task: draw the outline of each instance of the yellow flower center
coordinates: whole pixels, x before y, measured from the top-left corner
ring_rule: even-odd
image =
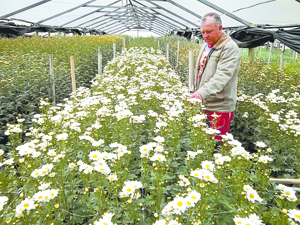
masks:
[[[99,170],[103,172],[105,170],[102,168]]]
[[[210,176],[207,175],[206,178],[209,179],[210,179]]]
[[[161,160],[161,158],[158,158],[158,160]]]
[[[200,176],[197,174],[195,174],[195,176]]]
[[[206,168],[209,168],[210,166],[211,165],[206,165]]]
[[[300,215],[295,215],[295,218],[300,219]]]
[[[131,192],[131,189],[129,188],[126,190],[129,192]]]
[[[40,196],[39,195],[38,199],[42,199],[44,197]]]
[[[177,202],[178,207],[179,206],[182,206],[184,204],[181,202]]]
[[[41,172],[44,174],[46,174],[48,172],[44,170],[44,171]]]
[[[286,195],[290,196],[291,195],[288,191],[286,194]]]
[[[187,202],[188,205],[191,205],[191,202]]]
[[[93,158],[97,158],[97,155],[93,155]]]
[[[252,194],[250,194],[250,198],[252,199],[256,197]]]
[[[29,207],[29,204],[27,203],[25,204],[24,205],[25,208]]]
[[[195,200],[196,198],[196,196],[192,196],[191,198]]]

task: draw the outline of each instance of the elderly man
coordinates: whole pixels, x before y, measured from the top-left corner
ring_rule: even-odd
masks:
[[[200,99],[205,107],[210,127],[214,128],[220,131],[219,135],[217,135],[215,139],[222,140],[221,136],[229,132],[230,124],[236,104],[237,94],[237,86],[238,72],[240,61],[240,50],[234,41],[226,33],[222,32],[222,24],[220,16],[215,13],[208,13],[202,18],[200,28],[206,44],[202,45],[198,57],[196,67],[196,72],[192,81],[193,85],[192,93],[190,98],[196,98]]]

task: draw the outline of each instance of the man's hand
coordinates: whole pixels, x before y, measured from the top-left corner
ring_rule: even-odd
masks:
[[[190,97],[188,98],[196,98],[201,100],[202,102],[202,98],[201,94],[196,91],[197,92],[192,93]]]

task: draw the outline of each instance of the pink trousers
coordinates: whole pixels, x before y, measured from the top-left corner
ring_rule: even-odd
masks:
[[[223,140],[222,139],[221,135],[226,135],[224,134],[229,133],[230,125],[234,112],[230,112],[228,113],[205,111],[205,112],[207,115],[208,122],[210,127],[216,129],[220,131],[220,133],[214,137],[216,138],[215,139],[219,140]]]

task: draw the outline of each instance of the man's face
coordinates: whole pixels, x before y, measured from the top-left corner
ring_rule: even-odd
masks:
[[[206,20],[200,27],[203,37],[205,41],[208,45],[213,46],[219,39],[222,35],[222,25],[218,27],[216,25],[215,21],[213,17],[207,17]]]

